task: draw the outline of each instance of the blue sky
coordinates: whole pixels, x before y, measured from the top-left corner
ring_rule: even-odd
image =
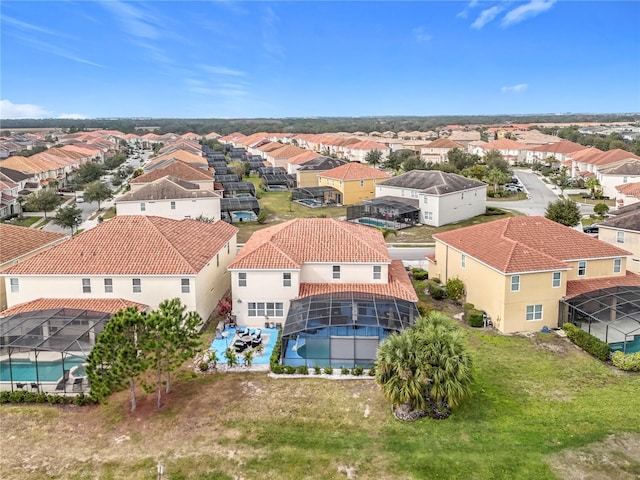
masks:
[[[1,118],[59,118],[152,117],[213,118],[409,115],[442,115],[640,112],[640,2],[544,0],[496,1],[259,2],[207,1],[1,1]]]

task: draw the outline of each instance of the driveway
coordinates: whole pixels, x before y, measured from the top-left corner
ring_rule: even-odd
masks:
[[[487,206],[515,210],[529,216],[544,216],[548,203],[558,200],[561,193],[559,189],[552,188],[552,185],[544,183],[539,176],[529,170],[515,170],[514,174],[521,182],[524,186],[529,196],[528,200],[512,201],[487,201]],[[583,215],[588,215],[593,213],[593,207],[589,205],[580,204],[580,210]]]

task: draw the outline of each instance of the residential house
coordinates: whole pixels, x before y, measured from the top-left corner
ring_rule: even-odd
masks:
[[[286,170],[288,174],[295,174],[302,164],[310,160],[322,157],[319,153],[309,150],[304,150],[303,152],[288,159],[287,162]]]
[[[230,265],[233,309],[238,325],[255,328],[276,323],[283,325],[283,341],[284,363],[292,364],[348,366],[371,364],[374,360],[379,342],[391,332],[400,330],[412,324],[417,314],[416,305],[417,297],[402,263],[391,259],[381,232],[375,229],[333,219],[313,218],[298,218],[255,232],[244,246]]]
[[[170,176],[195,184],[201,189],[214,190],[214,177],[212,173],[188,163],[178,160],[167,162],[162,165],[139,176],[133,178],[129,181],[132,192],[163,177]]]
[[[343,158],[347,159],[350,161],[354,161],[366,164],[368,155],[375,151],[381,152],[380,163],[383,163],[388,157],[391,151],[389,147],[379,142],[368,140],[364,140],[346,145],[343,155]]]
[[[543,327],[558,328],[560,316],[571,308],[566,302],[589,291],[607,287],[626,286],[640,286],[640,276],[627,272],[627,257],[632,254],[627,250],[604,242],[578,231],[542,217],[517,216],[434,234],[435,255],[430,258],[429,272],[430,278],[438,278],[444,283],[453,278],[462,279],[466,290],[466,301],[487,312],[498,330],[504,333],[540,331]]]
[[[117,215],[151,215],[179,220],[185,218],[197,219],[201,217],[213,220],[220,220],[220,204],[221,194],[207,189],[200,189],[198,185],[170,176],[166,176],[119,197],[116,202],[116,209]]]
[[[620,208],[626,206],[635,204],[640,202],[640,182],[636,182],[632,183],[627,183],[615,186],[616,192],[616,207]]]
[[[598,166],[594,177],[599,181],[603,195],[613,198],[618,198],[618,187],[631,183],[640,182],[640,158],[629,157],[624,159]],[[633,188],[625,190],[629,192],[633,191]]]
[[[177,160],[180,160],[193,166],[204,170],[208,169],[207,159],[199,155],[183,150],[176,150],[176,151],[156,157],[149,161],[144,167],[145,171],[149,171],[159,167],[164,166],[169,162]]]
[[[315,158],[305,161],[299,165],[295,172],[297,181],[296,185],[299,188],[314,187],[318,186],[318,174],[325,172],[345,164],[348,163],[344,160],[330,157],[320,156],[316,154]]]
[[[586,147],[577,143],[565,140],[530,148],[526,152],[526,163],[530,164],[537,163],[544,163],[548,158],[553,157],[556,161],[561,162],[568,160],[570,158],[570,154],[585,149]]]
[[[63,234],[13,225],[0,223],[0,271],[16,264],[63,241],[67,236]],[[4,277],[0,279],[0,310],[5,310],[7,307],[7,298]],[[15,288],[15,284],[9,281],[7,286],[10,290]]]
[[[486,213],[486,193],[487,185],[482,182],[456,174],[432,170],[413,170],[380,182],[376,186],[376,198],[383,197],[392,197],[416,200],[419,211],[419,222],[431,226],[439,226],[454,223]]]
[[[207,223],[189,219],[177,220],[159,217],[137,215],[133,216],[117,216],[77,235],[43,252],[22,261],[4,271],[8,307],[45,297],[49,298],[108,299],[118,298],[143,304],[155,310],[164,299],[179,298],[188,310],[198,312],[205,322],[213,313],[219,301],[230,288],[230,278],[227,267],[236,255],[237,228],[223,222]]]
[[[448,154],[450,150],[457,149],[464,150],[464,146],[461,144],[451,140],[448,138],[440,138],[432,142],[428,143],[420,149],[420,155],[422,160],[426,162],[439,163],[448,162]]]
[[[0,218],[4,218],[19,213],[21,210],[21,206],[18,202],[18,193],[20,189],[19,184],[9,180],[4,180],[0,174]]]
[[[498,151],[509,164],[513,165],[524,160],[526,156],[527,146],[516,141],[505,138],[496,140],[473,147],[471,152],[480,156],[483,157],[489,152],[493,150]]]
[[[627,269],[632,272],[640,274],[640,202],[632,206],[637,208],[626,207],[628,210],[619,209],[616,215],[612,216],[599,224],[598,239],[631,252],[631,259],[627,263]],[[640,193],[640,187],[637,192]]]
[[[346,205],[350,205],[363,202],[363,200],[375,197],[375,188],[376,184],[383,180],[391,177],[391,175],[378,169],[364,165],[358,162],[351,162],[326,171],[317,174],[318,178],[318,186],[326,186],[333,187],[340,192],[337,202]]]
[[[265,152],[265,158],[269,163],[271,165],[275,167],[283,167],[286,171],[289,159],[298,155],[308,152],[303,149],[293,145],[284,145],[280,144],[280,148],[272,150]]]

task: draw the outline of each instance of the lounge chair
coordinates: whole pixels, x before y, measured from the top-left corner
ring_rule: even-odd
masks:
[[[249,347],[250,343],[247,343],[242,340],[236,340],[233,345],[236,352],[239,353],[243,352],[245,350]]]
[[[23,388],[27,386],[27,384],[25,383],[16,383],[16,388],[19,389],[25,389]]]
[[[33,392],[34,388],[38,393],[40,390],[40,385],[37,383],[31,383],[31,389]]]
[[[262,343],[262,339],[261,336],[257,336],[259,337],[254,337],[251,342],[251,346],[253,347],[257,347],[258,346]]]
[[[83,384],[84,378],[75,378],[73,384],[72,391],[75,392],[79,392],[83,391]]]

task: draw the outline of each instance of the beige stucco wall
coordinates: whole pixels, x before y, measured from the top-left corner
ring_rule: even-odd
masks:
[[[590,259],[586,260],[586,276],[578,276],[578,270],[579,260],[567,262],[574,267],[568,272],[568,279],[573,280],[606,277],[619,275],[624,276],[625,274],[627,261],[626,257],[617,257],[622,259],[621,273],[613,273],[614,259],[612,258],[598,259]]]
[[[351,205],[360,203],[366,199],[370,199],[375,197],[376,179],[364,179],[361,187],[361,180],[343,181],[323,177],[322,174],[318,174],[318,186],[330,186],[339,190],[342,194],[342,205]],[[380,179],[381,181],[385,179]]]
[[[193,181],[188,181],[196,185],[197,185],[199,189],[203,190],[207,190],[214,191],[214,183],[213,178],[211,180]],[[130,183],[130,191],[133,192],[137,191],[143,187],[148,185],[153,182],[148,182],[144,183]]]
[[[617,232],[622,230],[604,227],[599,227],[598,239],[626,250],[632,253],[631,258],[627,260],[626,265],[628,270],[635,273],[640,273],[640,232],[624,231],[624,243],[617,243]]]
[[[355,264],[336,264],[314,263],[305,263],[301,271],[301,283],[369,283],[384,284],[388,282],[388,264],[365,264],[361,263]],[[381,279],[377,280],[373,279],[373,265],[381,265]],[[340,279],[333,279],[333,265],[340,265]]]
[[[315,187],[319,185],[318,180],[318,171],[296,171],[297,180],[297,184],[298,188]]]
[[[207,198],[142,201],[129,201],[123,202],[119,200],[116,204],[116,209],[117,215],[138,215],[157,216],[179,220],[186,218],[190,218],[195,219],[201,215],[216,220],[220,220],[221,216],[220,211],[220,197],[207,197]],[[175,202],[175,209],[171,209],[171,202]],[[145,208],[143,212],[141,206],[144,202]]]

